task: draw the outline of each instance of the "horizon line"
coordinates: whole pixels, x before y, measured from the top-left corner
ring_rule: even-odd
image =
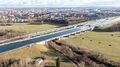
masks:
[[[46,6],[43,7],[39,6],[41,7],[37,6],[35,6],[31,7],[33,6],[29,6],[21,7],[23,6],[19,7],[13,7],[15,6],[6,7],[0,6],[0,10],[1,8],[4,9],[9,8],[7,9],[12,8],[120,8],[120,6],[115,7],[117,6],[84,6],[76,7],[72,6],[60,7],[61,6],[56,7],[54,6],[50,7]]]

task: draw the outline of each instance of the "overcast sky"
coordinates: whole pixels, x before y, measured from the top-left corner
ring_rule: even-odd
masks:
[[[120,0],[0,0],[0,7],[101,7],[105,6],[105,7],[109,6],[116,7],[120,7]]]

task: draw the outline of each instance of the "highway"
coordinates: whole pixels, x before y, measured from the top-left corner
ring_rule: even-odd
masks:
[[[109,18],[111,19],[106,19],[106,20],[99,22],[101,21],[97,22],[97,21],[94,23],[88,23],[84,25],[80,26],[78,25],[74,25],[74,27],[64,29],[64,30],[57,31],[56,33],[54,30],[54,33],[47,34],[42,36],[37,36],[33,38],[26,40],[17,42],[9,43],[5,45],[0,46],[0,53],[2,53],[14,50],[18,48],[22,48],[36,43],[39,42],[52,40],[66,36],[80,32],[84,31],[89,30],[97,26],[103,26],[108,24],[114,21],[116,18]]]

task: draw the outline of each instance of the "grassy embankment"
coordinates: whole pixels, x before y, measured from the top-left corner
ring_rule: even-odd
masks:
[[[120,32],[110,32],[112,33],[104,32],[87,32],[79,36],[72,37],[68,39],[67,39],[64,41],[68,44],[72,44],[71,45],[87,49],[88,50],[92,50],[93,51],[102,53],[105,57],[110,58],[112,60],[116,61],[120,61],[120,53],[119,55],[120,51],[120,48],[119,50],[120,44]]]
[[[85,32],[85,33],[78,36],[72,37],[69,38],[65,40],[65,43],[75,46],[82,48],[84,48],[88,50],[90,50],[101,53],[102,54],[107,58],[108,58],[114,61],[120,62],[120,32],[109,32],[112,31],[116,31],[115,28],[115,25],[107,25],[109,26],[101,27],[98,29],[97,28],[97,32],[93,31],[95,32]],[[111,30],[110,28],[113,28],[114,26],[114,29]],[[111,31],[107,32],[106,31],[110,30]],[[117,30],[118,28],[118,27],[116,28]]]
[[[0,60],[6,60],[13,59],[26,58],[30,58],[28,57],[32,58],[41,57],[45,57],[48,63],[47,62],[47,66],[53,66],[54,67],[56,63],[57,62],[55,62],[58,57],[60,58],[61,63],[61,67],[67,67],[67,66],[71,67],[75,67],[73,63],[65,61],[65,59],[63,58],[55,52],[51,50],[45,46],[40,44],[37,44],[33,46],[20,49],[18,49],[14,51],[3,54],[0,54]]]

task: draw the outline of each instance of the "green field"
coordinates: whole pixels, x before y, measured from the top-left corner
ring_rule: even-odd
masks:
[[[104,56],[114,61],[120,61],[120,32],[85,32],[85,33],[78,36],[72,37],[69,38],[65,40],[65,43],[70,44],[70,45],[79,47],[84,48],[88,50],[92,50],[93,51],[102,53]]]
[[[33,33],[37,32],[51,29],[59,27],[57,26],[48,24],[38,25],[32,25],[25,23],[16,23],[10,26],[0,26],[0,29],[10,29],[18,31],[28,32],[29,33]]]

